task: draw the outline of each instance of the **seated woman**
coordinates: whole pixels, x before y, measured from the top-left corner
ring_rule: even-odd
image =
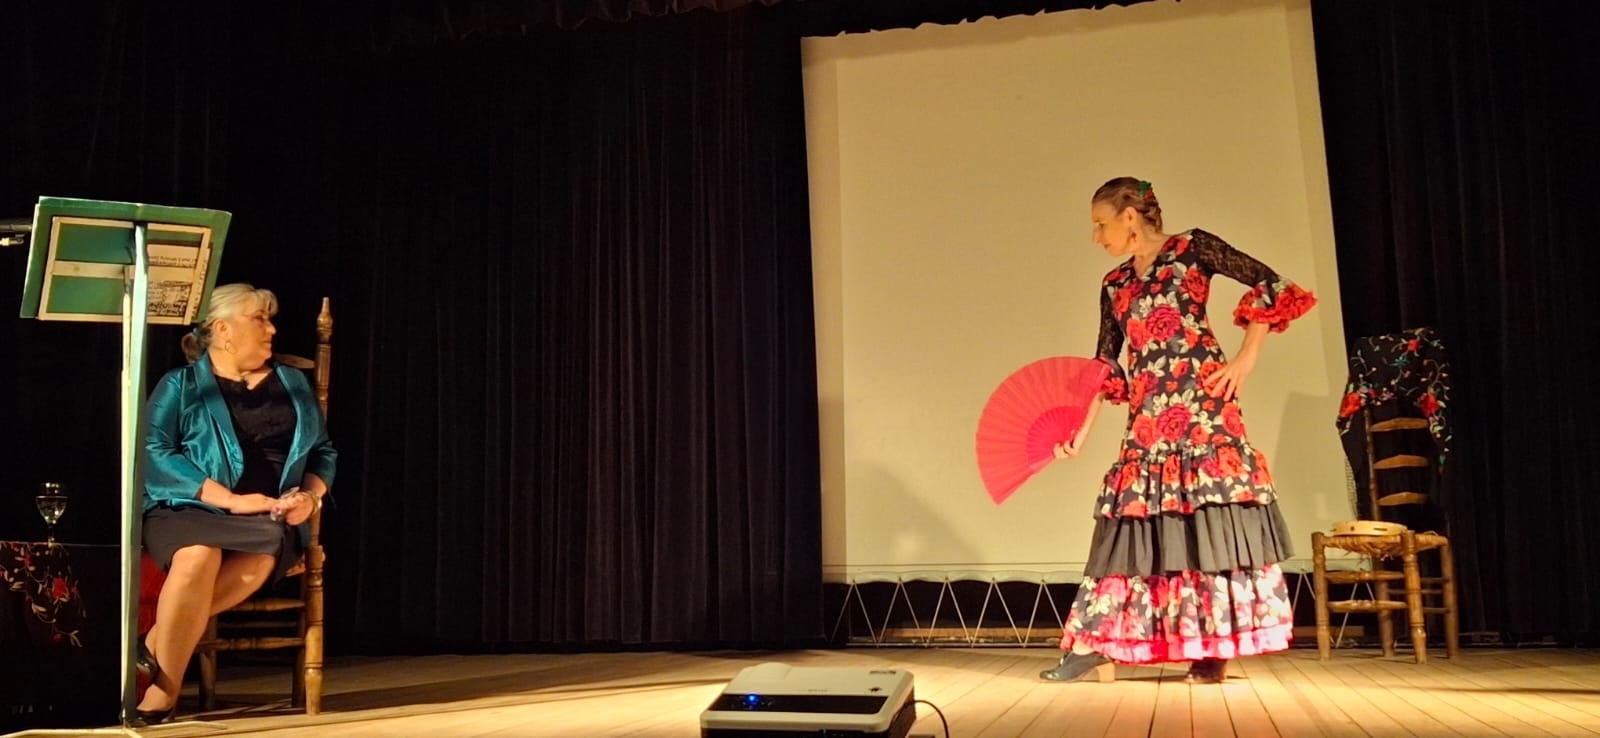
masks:
[[[143,544],[150,557],[168,573],[157,600],[155,623],[142,644],[138,668],[152,682],[138,706],[137,721],[145,724],[170,720],[175,712],[183,674],[210,617],[240,603],[265,584],[279,579],[298,561],[309,537],[308,519],[320,506],[333,480],[336,459],[313,391],[302,371],[272,362],[273,317],[278,306],[274,293],[245,284],[230,284],[214,289],[204,321],[182,342],[192,364],[167,373],[153,392],[147,407]]]

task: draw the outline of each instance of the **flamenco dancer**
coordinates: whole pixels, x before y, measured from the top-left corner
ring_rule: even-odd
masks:
[[[1230,659],[1287,649],[1292,633],[1292,612],[1279,562],[1293,555],[1289,532],[1279,511],[1266,457],[1248,443],[1237,396],[1255,365],[1265,338],[1313,308],[1315,297],[1213,234],[1197,229],[1175,234],[1163,233],[1161,207],[1149,182],[1123,176],[1105,183],[1092,197],[1093,239],[1111,256],[1128,259],[1104,276],[1096,357],[1112,368],[1099,397],[1130,407],[1125,436],[1096,503],[1096,522],[1084,578],[1066,621],[1060,663],[1039,675],[1045,680],[1070,681],[1094,672],[1100,681],[1114,681],[1115,664],[1190,662],[1186,680],[1192,683],[1221,683]],[[1229,361],[1207,322],[1206,304],[1213,275],[1227,276],[1249,287],[1232,316],[1244,331],[1243,345]],[[1055,448],[1058,458],[1076,457],[1101,404],[1096,398],[1077,436]],[[1126,343],[1127,368],[1117,361]]]

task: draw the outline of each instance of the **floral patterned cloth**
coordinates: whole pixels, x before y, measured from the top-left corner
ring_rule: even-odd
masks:
[[[82,648],[81,634],[85,613],[78,585],[65,547],[58,543],[0,542],[0,587],[21,594],[29,611],[38,622],[49,629],[51,640],[60,645]]]
[[[1434,328],[1425,327],[1357,339],[1349,358],[1349,376],[1336,425],[1341,435],[1362,438],[1360,410],[1399,400],[1415,406],[1426,419],[1438,450],[1438,462],[1441,469],[1449,456],[1452,432],[1448,417],[1451,387],[1448,356],[1443,343]],[[1357,443],[1354,448],[1363,452],[1361,456],[1351,455],[1352,469],[1365,467],[1364,445]]]
[[[1221,274],[1249,287],[1231,316],[1237,326],[1260,322],[1279,332],[1316,305],[1316,297],[1212,234],[1197,229],[1169,239],[1145,273],[1136,273],[1131,259],[1107,274],[1103,283],[1101,328],[1096,355],[1113,369],[1102,389],[1111,402],[1129,404],[1129,420],[1118,458],[1108,472],[1094,514],[1105,519],[1193,516],[1198,508],[1211,505],[1272,506],[1277,496],[1265,456],[1247,443],[1241,410],[1235,400],[1224,401],[1205,391],[1201,382],[1225,366],[1227,359],[1210,328],[1206,307],[1212,277]],[[1067,649],[1080,642],[1115,660],[1134,663],[1233,657],[1286,649],[1292,627],[1288,593],[1276,559],[1229,571],[1146,571],[1084,579],[1070,613],[1060,647]],[[1182,547],[1186,541],[1142,541],[1129,545]],[[1116,360],[1126,345],[1126,369]]]

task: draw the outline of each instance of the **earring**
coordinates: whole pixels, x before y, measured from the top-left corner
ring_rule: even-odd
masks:
[[[229,340],[225,340],[223,347],[225,351],[231,354],[237,353],[233,343],[230,338]]]

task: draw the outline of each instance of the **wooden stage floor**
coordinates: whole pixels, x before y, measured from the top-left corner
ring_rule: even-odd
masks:
[[[164,736],[697,736],[699,715],[739,669],[770,660],[801,666],[904,668],[914,673],[916,696],[941,708],[953,736],[1600,736],[1600,650],[1466,649],[1455,664],[1435,650],[1428,665],[1416,666],[1406,654],[1387,660],[1375,651],[1339,650],[1331,662],[1320,662],[1313,648],[1236,661],[1225,685],[1189,686],[1182,681],[1183,667],[1120,667],[1116,683],[1041,683],[1035,673],[1054,662],[1055,652],[1039,648],[926,648],[886,647],[815,651],[456,656],[334,660],[327,671],[323,715],[295,714],[286,707],[287,671],[253,666],[222,669],[218,687],[225,709],[195,717],[192,684],[180,717],[218,721],[223,729],[174,726],[144,734]],[[913,735],[944,735],[938,715],[920,704]]]

